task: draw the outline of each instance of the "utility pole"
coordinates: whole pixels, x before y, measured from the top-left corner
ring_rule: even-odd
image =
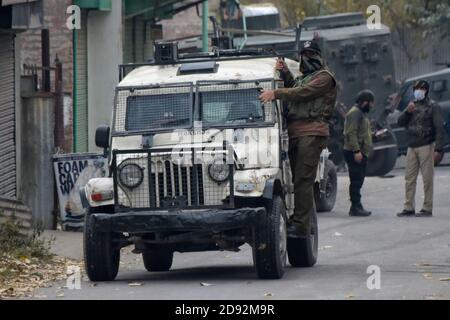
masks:
[[[209,9],[208,0],[204,0],[202,4],[202,44],[203,52],[208,52],[209,50],[209,34],[208,30],[209,16]]]

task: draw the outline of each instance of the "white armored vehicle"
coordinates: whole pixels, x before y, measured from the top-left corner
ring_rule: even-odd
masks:
[[[288,238],[286,232],[288,219],[293,214],[294,204],[293,186],[288,156],[288,138],[283,108],[280,102],[262,104],[259,99],[261,89],[270,89],[283,85],[277,78],[275,68],[276,57],[254,51],[244,52],[224,51],[219,57],[219,52],[181,58],[176,53],[176,45],[161,44],[157,46],[157,62],[145,65],[126,65],[121,67],[121,81],[117,88],[111,129],[105,126],[97,129],[96,142],[110,157],[110,178],[92,179],[81,192],[87,211],[84,238],[86,271],[92,281],[109,281],[115,279],[118,272],[121,248],[134,244],[134,253],[142,254],[146,270],[154,272],[171,269],[174,252],[182,253],[221,250],[237,251],[245,244],[251,245],[257,275],[261,278],[282,278],[287,258],[293,267],[311,267],[316,263],[318,246],[318,231],[316,214],[308,239]],[[336,174],[333,165],[328,159],[328,152],[324,151],[317,177],[316,202],[321,211],[332,211],[336,198]],[[292,71],[298,70],[298,63],[287,59]]]

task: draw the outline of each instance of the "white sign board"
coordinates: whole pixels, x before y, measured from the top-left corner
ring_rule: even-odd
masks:
[[[93,154],[72,154],[68,155],[54,156],[54,169],[60,209],[60,219],[64,230],[73,229],[78,229],[83,226],[85,213],[81,203],[80,193],[79,195],[80,188],[84,187],[90,179],[95,178],[107,177],[109,174],[108,160],[103,155]]]

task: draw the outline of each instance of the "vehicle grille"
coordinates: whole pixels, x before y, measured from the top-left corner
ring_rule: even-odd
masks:
[[[170,154],[152,154],[148,151],[135,152],[113,151],[113,170],[115,202],[117,207],[140,209],[202,208],[207,207],[229,207],[233,205],[234,196],[233,191],[233,174],[229,174],[231,178],[223,183],[217,183],[210,178],[208,172],[208,164],[178,163],[171,160]],[[129,164],[139,165],[143,172],[143,181],[137,188],[129,188],[122,184],[119,177],[121,168]]]
[[[152,177],[153,187],[151,191],[151,202],[157,205],[155,207],[165,207],[170,206],[170,202],[167,204],[168,199],[177,199],[184,200],[186,206],[192,206],[198,203],[198,205],[205,205],[205,199],[203,177],[203,165],[189,166],[182,166],[174,164],[170,161],[152,161]]]

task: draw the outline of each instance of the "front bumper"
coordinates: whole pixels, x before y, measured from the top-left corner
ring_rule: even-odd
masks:
[[[194,231],[217,232],[255,226],[261,221],[260,217],[266,213],[265,207],[259,208],[224,209],[218,210],[183,210],[174,212],[162,211],[153,211],[135,212],[131,211],[126,213],[110,214],[91,214],[96,231],[105,232],[136,233],[169,232],[185,232]]]

